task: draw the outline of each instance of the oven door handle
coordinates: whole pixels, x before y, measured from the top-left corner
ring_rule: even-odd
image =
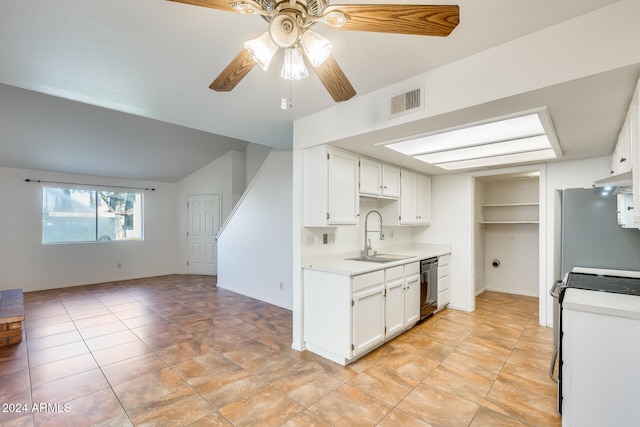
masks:
[[[559,349],[560,348],[556,347],[553,352],[549,369],[549,376],[554,382],[558,383],[559,379],[559,377],[554,375],[556,363],[558,355]]]

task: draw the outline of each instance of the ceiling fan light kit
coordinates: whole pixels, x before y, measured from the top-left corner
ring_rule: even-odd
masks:
[[[269,23],[269,30],[257,38],[243,43],[246,50],[238,54],[209,87],[217,91],[230,91],[241,81],[256,64],[266,71],[278,48],[283,48],[285,57],[281,75],[284,79],[297,80],[308,76],[305,60],[312,66],[315,73],[336,102],[348,100],[357,93],[331,54],[333,44],[324,37],[308,28],[320,22],[334,29],[350,31],[361,31],[445,37],[459,24],[459,7],[455,5],[418,5],[376,4],[329,5],[326,0],[240,0],[230,2],[226,0],[169,0],[176,2],[247,14],[258,14]]]
[[[284,61],[281,73],[281,77],[287,80],[300,80],[309,76],[309,74],[304,62],[302,51],[299,47],[285,49],[284,54]]]
[[[311,30],[306,30],[302,36],[300,43],[309,61],[314,68],[322,64],[328,57],[331,53],[334,44],[321,35]]]
[[[253,60],[265,71],[267,70],[274,55],[278,49],[278,47],[273,41],[268,31],[257,38],[244,43],[245,48]]]

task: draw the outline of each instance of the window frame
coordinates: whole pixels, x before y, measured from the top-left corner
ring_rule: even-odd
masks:
[[[72,185],[43,185],[40,192],[41,214],[41,244],[47,246],[51,245],[84,244],[119,242],[140,242],[145,240],[144,234],[145,210],[145,198],[143,189],[131,188]],[[47,208],[47,192],[52,190],[85,192],[93,202],[94,206],[89,203],[86,207],[90,209],[74,216],[83,218],[83,213],[90,214],[93,224],[89,229],[93,228],[93,238],[64,239],[47,236],[47,225],[52,226],[50,214],[55,211]],[[117,212],[101,197],[101,193],[124,194],[128,197],[133,195],[133,205],[129,214],[125,204],[124,211]],[[100,231],[103,224],[104,215],[100,215],[100,209],[109,206],[109,212],[113,214],[114,221],[113,232],[113,238],[103,238]],[[131,217],[134,224],[133,229],[137,228],[137,232],[134,236],[126,237],[126,228],[124,223],[127,216]],[[62,231],[62,237],[71,232],[86,233],[87,228],[83,229],[79,224],[78,229],[66,230]],[[116,222],[121,217],[121,233],[125,233],[125,237],[119,237]],[[73,200],[73,204],[82,202]],[[107,225],[107,232],[111,231]],[[70,211],[71,215],[76,211]],[[63,228],[67,226],[65,221]]]

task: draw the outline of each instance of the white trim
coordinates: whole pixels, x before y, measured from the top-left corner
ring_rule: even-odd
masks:
[[[539,259],[538,274],[539,288],[538,292],[539,306],[539,324],[543,326],[547,326],[547,306],[551,297],[548,295],[547,276],[547,259],[548,255],[547,238],[547,168],[546,164],[535,164],[511,168],[499,169],[495,169],[473,172],[471,175],[471,184],[470,207],[472,214],[470,217],[471,230],[474,230],[476,220],[475,211],[475,179],[479,177],[502,175],[534,171],[539,172],[539,192],[538,196],[539,200],[539,223],[538,227],[539,245],[538,257]],[[469,267],[470,279],[468,285],[469,295],[473,295],[473,307],[475,310],[475,298],[478,294],[475,291],[475,252],[476,246],[475,233],[471,233],[470,268]],[[480,293],[486,290],[493,290],[489,288],[483,288]],[[510,293],[501,289],[499,292]]]

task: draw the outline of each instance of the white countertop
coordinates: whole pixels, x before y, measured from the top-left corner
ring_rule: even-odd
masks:
[[[563,309],[573,310],[636,319],[640,319],[640,296],[636,295],[630,295],[573,288],[566,288],[562,305]]]
[[[445,255],[451,253],[451,245],[444,245],[416,244],[414,245],[402,245],[379,248],[378,253],[385,254],[404,255],[412,258],[382,263],[378,263],[363,261],[350,260],[344,259],[359,256],[359,252],[316,255],[304,256],[302,264],[303,268],[315,270],[325,271],[348,275],[356,275],[387,268],[419,261],[425,259]]]

